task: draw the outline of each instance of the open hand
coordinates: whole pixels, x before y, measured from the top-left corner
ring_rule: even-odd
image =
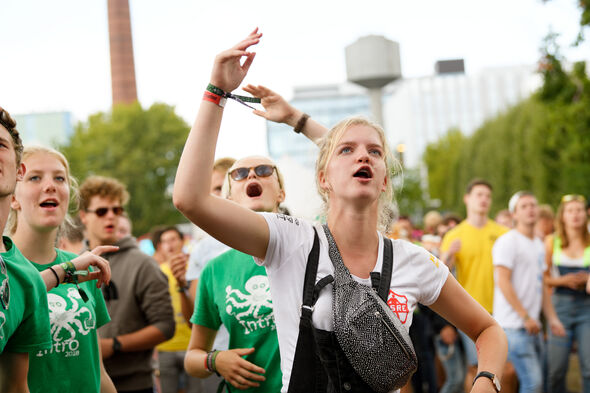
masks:
[[[111,269],[108,261],[100,256],[100,254],[118,251],[119,247],[115,246],[108,246],[99,246],[90,251],[86,251],[81,255],[71,261],[77,270],[88,271],[90,265],[96,268],[86,276],[80,275],[78,277],[78,281],[83,282],[93,280],[97,280],[96,287],[100,288],[103,283],[109,284],[111,277]]]
[[[261,385],[256,381],[264,381],[265,377],[261,375],[266,371],[241,357],[250,354],[254,352],[255,348],[242,348],[240,349],[233,349],[220,352],[217,356],[215,362],[217,371],[233,386],[239,389],[245,389],[253,387],[258,387]]]
[[[255,114],[273,122],[287,124],[293,127],[301,116],[302,112],[290,105],[282,96],[271,90],[261,85],[256,86],[249,84],[242,89],[256,97],[261,98],[261,103],[266,111],[254,110]]]
[[[260,40],[262,33],[258,33],[258,27],[243,40],[233,47],[218,54],[215,59],[211,77],[211,84],[227,92],[233,91],[240,85],[247,73],[249,68],[253,61],[255,53],[246,51],[251,46],[257,44]],[[247,57],[242,65],[241,63],[241,57]]]

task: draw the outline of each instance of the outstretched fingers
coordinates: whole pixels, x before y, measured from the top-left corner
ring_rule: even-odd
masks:
[[[97,253],[117,251],[118,247],[106,246],[99,246],[90,252],[86,252],[80,256],[72,260],[72,262],[77,270],[89,271],[89,266],[93,266],[98,269],[87,274],[89,275],[79,275],[78,278],[80,282],[93,280],[97,279],[97,287],[100,287],[104,283],[110,282],[111,274],[110,265],[108,261],[97,254]]]
[[[242,66],[242,71],[245,73],[247,73],[253,61],[256,54],[257,53],[251,52],[249,53],[248,53],[245,61],[244,62]]]
[[[100,255],[104,253],[116,252],[119,248],[118,246],[108,245],[104,245],[102,246],[98,246],[94,248],[94,249],[90,251],[91,253],[96,255]]]
[[[257,44],[262,36],[262,35],[263,34],[258,32],[258,27],[257,27],[244,39],[237,44],[232,48],[237,49],[246,50],[248,47],[252,45]]]

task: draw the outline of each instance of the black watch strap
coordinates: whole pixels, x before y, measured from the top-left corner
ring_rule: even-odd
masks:
[[[112,344],[113,353],[117,353],[121,351],[121,344],[117,337],[113,337],[113,346]]]
[[[490,372],[484,371],[480,371],[476,376],[473,381],[473,382],[472,386],[478,378],[483,377],[490,379],[496,391],[499,392],[501,391],[501,385],[498,377],[494,374]]]

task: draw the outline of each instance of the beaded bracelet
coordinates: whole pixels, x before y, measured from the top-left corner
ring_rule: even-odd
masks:
[[[218,350],[212,350],[207,353],[207,356],[205,360],[205,368],[208,372],[217,374],[219,377],[220,375],[217,370],[215,364],[215,360],[219,352],[222,352]]]

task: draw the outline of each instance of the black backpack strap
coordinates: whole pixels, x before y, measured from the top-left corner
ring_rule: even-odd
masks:
[[[312,248],[308,256],[308,259],[306,267],[303,292],[303,301],[301,310],[302,316],[310,318],[312,313],[314,304],[316,299],[314,299],[315,289],[315,278],[316,278],[319,261],[319,253],[320,253],[318,232],[314,226],[314,240]]]
[[[393,265],[393,250],[392,243],[391,239],[384,237],[383,239],[384,243],[383,250],[383,259],[381,277],[380,275],[378,290],[378,294],[384,302],[387,302],[391,280]]]
[[[333,283],[334,279],[332,275],[328,275],[319,280],[317,284],[314,287],[313,296],[313,300],[312,307],[316,302],[319,297],[321,290],[326,286],[331,283]]]

